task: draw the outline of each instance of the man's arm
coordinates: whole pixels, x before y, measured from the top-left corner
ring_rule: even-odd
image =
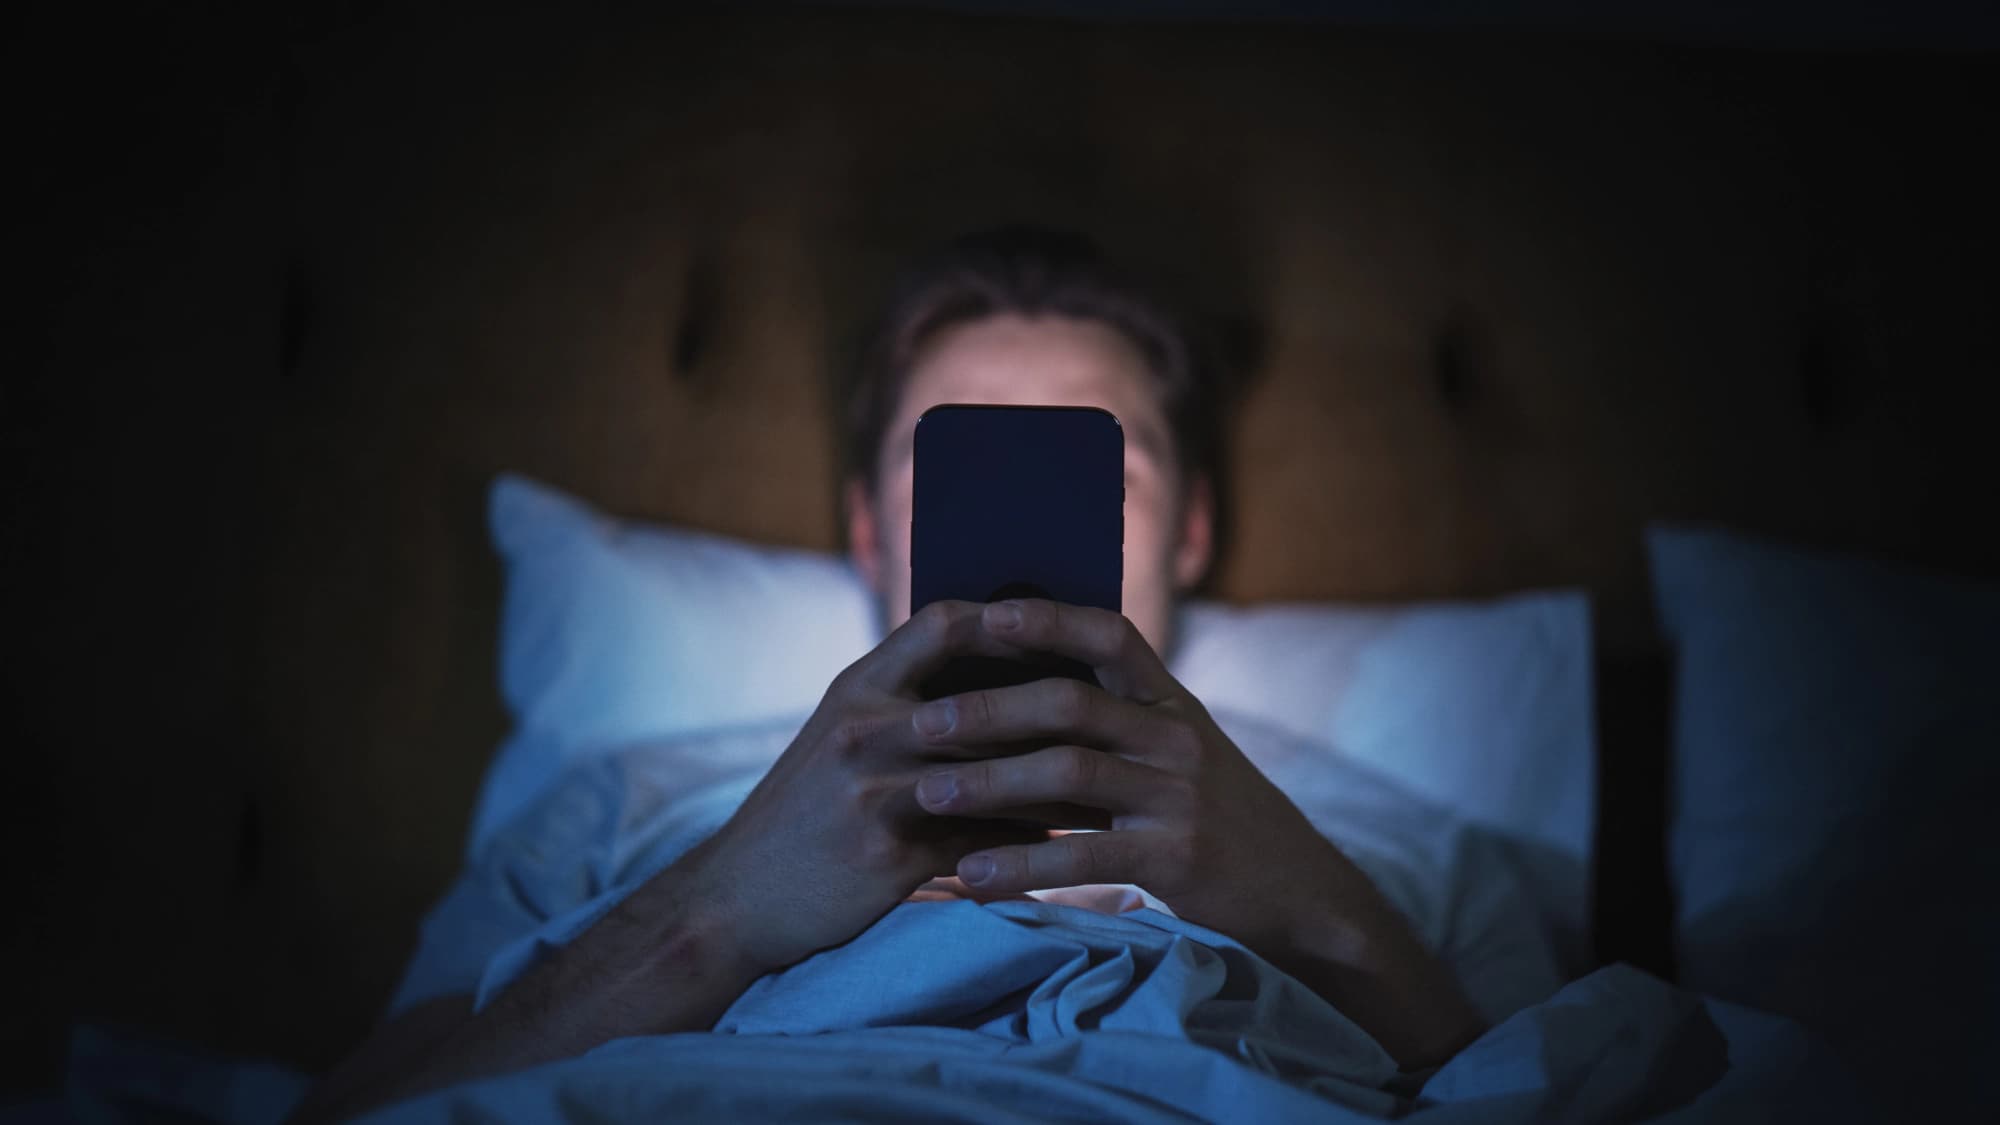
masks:
[[[1448,967],[1429,951],[1361,869],[1316,830],[1304,814],[1253,765],[1166,669],[1128,620],[1105,611],[1030,599],[987,606],[988,628],[1025,652],[1051,652],[1092,666],[1103,689],[1064,679],[972,692],[927,704],[912,720],[935,741],[961,750],[1041,744],[1034,753],[992,753],[930,774],[916,790],[921,805],[944,818],[994,817],[1053,802],[1096,808],[1111,814],[1111,830],[987,850],[961,859],[957,874],[975,890],[988,893],[1092,883],[1135,883],[1161,898],[1181,917],[1229,934],[1306,985],[1364,1028],[1407,1071],[1436,1066],[1485,1030]]]
[[[1335,905],[1323,897],[1306,902],[1282,936],[1269,937],[1251,947],[1369,1031],[1407,1074],[1442,1065],[1485,1032],[1486,1026],[1448,966],[1423,946],[1402,916],[1369,885],[1369,901]]]
[[[291,1118],[295,1123],[340,1120],[393,1101],[462,1081],[504,1073],[579,1054],[614,1038],[708,1028],[763,970],[748,962],[728,936],[730,925],[694,881],[700,864],[673,865],[648,880],[574,941],[538,963],[476,1014],[467,995],[442,997],[420,1005],[380,1029],[313,1091]]]
[[[979,605],[940,601],[916,615],[838,677],[800,733],[721,830],[641,885],[567,946],[546,957],[474,1015],[466,997],[438,999],[388,1023],[320,1085],[296,1112],[295,1121],[330,1121],[446,1085],[574,1056],[615,1038],[707,1029],[756,978],[850,939],[971,850],[1046,839],[1045,830],[974,820],[942,829],[915,803],[915,780],[938,761],[935,747],[911,724],[921,682],[954,656],[1003,656],[1016,650],[986,634]]]
[[[471,996],[456,994],[421,1002],[377,1029],[355,1052],[320,1081],[286,1119],[291,1122],[306,1123],[341,1120],[393,1099],[409,1087],[415,1073],[462,1024],[473,1017]]]

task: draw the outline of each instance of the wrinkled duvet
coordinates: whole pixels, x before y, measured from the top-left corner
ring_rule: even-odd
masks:
[[[1240,720],[1224,720],[1235,741],[1374,882],[1454,971],[1491,1030],[1436,1072],[1407,1074],[1341,1012],[1224,934],[1181,919],[1142,893],[1096,897],[1139,909],[1087,909],[1075,893],[981,904],[962,900],[905,902],[855,939],[755,983],[709,1032],[614,1040],[580,1057],[441,1090],[374,1112],[376,1122],[589,1120],[1160,1121],[1422,1120],[1426,1121],[1838,1120],[1858,1115],[1853,1084],[1797,1024],[1683,991],[1626,966],[1603,968],[1567,982],[1543,894],[1508,847],[1322,748]],[[429,998],[460,993],[482,1006],[545,952],[570,940],[639,881],[675,859],[723,823],[798,728],[784,725],[617,750],[559,764],[506,828],[473,852],[459,881],[430,914],[389,1015]],[[162,1112],[246,1125],[278,1118],[307,1081],[263,1067],[171,1058],[99,1035],[78,1036],[70,1103],[104,1120]]]
[[[905,903],[854,941],[758,982],[729,1010],[713,1032],[619,1040],[574,1060],[444,1091],[379,1112],[373,1121],[594,1119],[960,1121],[1353,1121],[1405,1116],[1441,1121],[1829,1119],[1850,1106],[1836,1077],[1823,1073],[1800,1029],[1782,1020],[1696,997],[1624,966],[1600,970],[1517,1012],[1433,1075],[1404,1075],[1373,1040],[1317,996],[1223,935],[1146,908],[1112,916],[1051,902]]]

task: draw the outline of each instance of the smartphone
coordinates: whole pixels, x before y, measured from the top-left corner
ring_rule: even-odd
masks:
[[[931,407],[915,424],[913,519],[911,531],[911,612],[936,601],[950,599],[987,602],[1030,596],[1121,612],[1124,460],[1122,426],[1110,412],[1095,407],[955,405]],[[1063,675],[1095,683],[1094,673],[1082,663],[1053,656],[1017,661],[966,657],[947,666],[921,687],[927,698]]]

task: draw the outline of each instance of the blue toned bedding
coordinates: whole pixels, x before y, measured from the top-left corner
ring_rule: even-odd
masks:
[[[1338,1010],[1227,936],[1147,906],[1108,913],[1068,904],[1090,897],[1052,893],[1043,900],[906,902],[854,940],[755,983],[709,1032],[620,1039],[573,1059],[447,1088],[378,1110],[368,1119],[385,1123],[467,1120],[1355,1121],[1410,1117],[1427,1121],[1837,1118],[1855,1101],[1798,1025],[1674,988],[1625,966],[1604,969],[1565,985],[1555,966],[1547,923],[1532,907],[1507,845],[1318,745],[1242,718],[1217,716],[1239,744],[1373,879],[1457,974],[1493,1027],[1435,1073],[1408,1074]],[[391,1012],[439,995],[472,994],[482,1006],[546,951],[567,942],[628,890],[719,827],[788,741],[796,724],[774,724],[577,755],[479,849],[428,920]],[[231,1123],[276,1120],[286,1106],[272,1105],[175,1108]]]
[[[1436,1074],[1401,1074],[1379,1045],[1330,1005],[1225,935],[1147,907],[1107,914],[1055,901],[907,902],[853,941],[757,982],[709,1032],[622,1040],[575,1059],[435,1093],[377,1113],[376,1120],[607,1118],[882,1120],[1358,1120],[1410,1115],[1441,1120],[1607,1120],[1813,1106],[1837,1116],[1839,1080],[1817,1073],[1811,1041],[1793,1024],[1680,991],[1628,968],[1604,969],[1564,988],[1506,845],[1317,745],[1239,717],[1219,716],[1238,743],[1368,873],[1448,962],[1495,1027]],[[789,723],[621,749],[582,759],[492,839],[430,919],[395,1006],[462,991],[486,1003],[543,953],[571,939],[648,873],[669,862],[718,827],[789,739]]]

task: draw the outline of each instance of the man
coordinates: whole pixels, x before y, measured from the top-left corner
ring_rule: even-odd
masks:
[[[845,493],[853,561],[883,602],[887,637],[833,681],[819,707],[719,827],[658,828],[675,815],[667,797],[631,803],[634,772],[552,793],[539,819],[524,819],[513,868],[472,873],[434,917],[411,977],[456,982],[405,987],[405,1008],[315,1092],[300,1117],[339,1116],[410,1095],[576,1057],[618,1039],[710,1030],[758,982],[811,959],[817,973],[836,963],[818,955],[893,925],[990,924],[964,914],[922,913],[939,900],[972,899],[1040,928],[1083,924],[1093,915],[1012,901],[1045,888],[1137,888],[1157,910],[1132,916],[1222,948],[1231,938],[1281,972],[1284,988],[1304,987],[1363,1031],[1405,1075],[1436,1067],[1482,1032],[1488,1020],[1554,986],[1544,960],[1508,952],[1514,1000],[1475,1005],[1460,977],[1413,932],[1410,902],[1396,903],[1266,775],[1283,769],[1287,749],[1270,740],[1260,768],[1166,669],[1176,599],[1202,579],[1214,546],[1215,407],[1210,379],[1182,334],[1141,292],[1109,275],[1080,239],[1014,230],[963,240],[905,280],[866,355],[851,419],[853,453]],[[914,420],[942,401],[1100,405],[1120,418],[1128,441],[1124,615],[1046,602],[940,603],[910,617],[907,573]],[[1092,665],[1101,687],[1054,679],[922,703],[914,686],[951,656],[1057,653]],[[593,877],[564,892],[520,892],[524,865],[544,874],[582,865],[579,825],[593,825],[590,846],[669,860],[625,860],[632,883]],[[1101,832],[1022,829],[1020,810],[1057,804],[1099,811]],[[1132,900],[1086,894],[1065,899],[1117,914]],[[523,935],[567,910],[573,920],[523,945]],[[656,788],[691,787],[700,779],[682,775]],[[887,978],[855,987],[893,990]]]

